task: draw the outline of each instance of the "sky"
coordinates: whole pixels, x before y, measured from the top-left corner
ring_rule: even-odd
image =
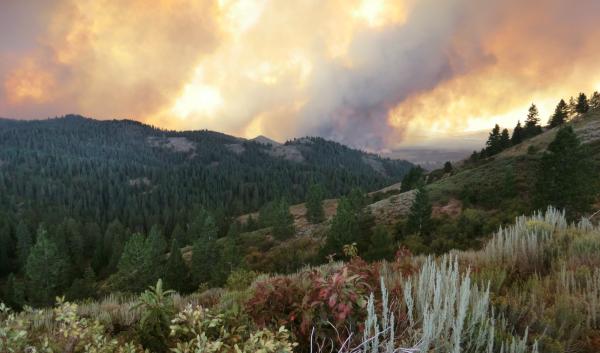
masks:
[[[525,118],[528,106],[536,102],[544,122],[560,99],[600,89],[600,1],[592,0],[103,0],[0,0],[0,117],[35,120],[74,113],[100,119],[129,118],[169,129],[185,130],[210,129],[244,137],[263,135],[279,140],[313,134],[372,151],[384,151],[404,146],[457,146],[468,144],[497,123],[508,128]]]

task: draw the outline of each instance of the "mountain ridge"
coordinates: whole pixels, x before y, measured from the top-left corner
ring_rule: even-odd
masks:
[[[66,213],[73,212],[75,217],[86,213],[84,219],[97,218],[96,209],[113,199],[120,200],[114,210],[100,216],[103,223],[116,218],[125,218],[128,225],[135,229],[142,224],[144,229],[159,221],[188,217],[172,215],[176,209],[147,211],[142,217],[131,215],[133,209],[145,208],[150,199],[160,199],[169,208],[182,209],[191,205],[198,205],[212,209],[222,209],[228,214],[233,215],[256,210],[266,202],[282,196],[293,202],[303,202],[309,185],[314,182],[322,183],[332,198],[341,195],[356,187],[371,191],[398,182],[412,165],[407,162],[387,159],[320,138],[308,137],[291,140],[277,147],[208,130],[182,131],[164,130],[132,120],[97,120],[75,115],[68,115],[60,118],[27,121],[6,119],[0,120],[0,158],[3,162],[0,175],[0,188],[4,196],[0,201],[0,206],[12,209],[14,204],[26,201],[25,206],[35,208],[58,204]],[[76,201],[64,195],[72,194],[87,195],[86,201]],[[77,202],[83,202],[83,207],[76,206]]]

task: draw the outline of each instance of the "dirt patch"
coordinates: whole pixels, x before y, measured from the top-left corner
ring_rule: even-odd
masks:
[[[127,183],[131,186],[137,187],[138,186],[148,186],[152,183],[151,182],[147,177],[142,177],[140,178],[130,179]]]
[[[290,206],[290,212],[294,220],[294,225],[296,229],[296,236],[302,236],[309,235],[313,236],[319,234],[328,227],[329,222],[337,212],[338,199],[327,199],[323,201],[323,206],[326,220],[319,224],[313,224],[308,221],[306,217],[306,207],[304,203]],[[237,220],[243,224],[247,221],[250,216],[256,221],[259,215],[257,211],[253,213],[247,214],[238,217]]]
[[[303,162],[304,158],[300,150],[296,146],[286,145],[281,145],[275,146],[271,145],[271,148],[267,152],[272,156],[295,162]]]
[[[416,195],[416,190],[413,190],[399,194],[391,196],[385,199],[379,201],[368,206],[367,207],[372,213],[378,223],[389,225],[393,225],[402,217],[408,215]]]
[[[155,147],[159,147],[169,149],[175,152],[190,152],[195,150],[196,146],[193,142],[189,140],[185,137],[170,137],[166,138],[156,137],[148,137],[147,141],[151,145]]]
[[[401,188],[401,183],[399,182],[400,183],[393,184],[384,188],[368,193],[369,196],[371,196],[378,193],[385,193],[393,191],[399,191]]]
[[[238,155],[242,154],[245,150],[245,147],[241,144],[225,144],[226,148],[232,152]]]
[[[462,203],[460,200],[452,198],[446,205],[440,206],[432,206],[432,217],[438,217],[446,215],[452,218],[459,217],[462,212]]]

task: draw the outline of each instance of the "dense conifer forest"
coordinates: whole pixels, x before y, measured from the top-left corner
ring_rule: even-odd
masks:
[[[41,305],[52,302],[55,295],[68,292],[70,298],[82,298],[96,293],[96,282],[117,273],[128,273],[132,278],[115,278],[112,289],[140,291],[162,274],[162,259],[171,247],[177,250],[187,245],[208,253],[204,260],[198,254],[193,262],[209,274],[216,239],[240,232],[233,218],[245,212],[256,211],[274,199],[281,200],[286,213],[288,203],[304,201],[311,185],[319,185],[324,196],[333,197],[347,193],[354,188],[372,190],[400,180],[411,165],[406,162],[385,159],[318,138],[297,139],[280,145],[242,139],[210,131],[175,132],[162,130],[130,120],[100,121],[72,115],[60,118],[37,121],[0,120],[0,281],[9,287],[14,284],[23,294],[17,302]],[[194,283],[204,282],[203,274],[195,273]],[[147,275],[143,276],[134,271],[142,265]],[[290,236],[284,225],[280,236]],[[170,266],[181,267],[182,263],[169,262]]]

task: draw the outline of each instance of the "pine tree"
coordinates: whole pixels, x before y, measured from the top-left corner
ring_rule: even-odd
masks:
[[[17,225],[15,234],[17,243],[16,248],[18,262],[20,266],[24,266],[27,260],[30,251],[33,245],[33,239],[30,231],[26,224],[22,221]]]
[[[187,293],[190,289],[190,273],[182,255],[178,239],[175,237],[172,241],[170,252],[163,276],[164,278],[166,288],[173,289],[180,293]]]
[[[96,277],[94,272],[91,266],[86,266],[83,272],[83,276],[74,280],[69,290],[68,295],[69,300],[76,300],[92,298],[96,297]]]
[[[103,238],[103,244],[102,259],[108,259],[106,266],[106,273],[112,273],[116,270],[122,255],[124,248],[129,236],[125,228],[119,220],[115,220],[109,224]]]
[[[407,234],[412,234],[427,235],[429,230],[432,210],[427,191],[422,184],[417,191],[415,198],[410,210],[406,225]]]
[[[94,222],[90,222],[85,224],[83,233],[85,234],[84,241],[84,258],[88,259],[94,256],[95,248],[96,246],[102,238],[101,230],[98,224]]]
[[[347,197],[350,204],[354,212],[357,213],[361,211],[366,205],[367,200],[364,193],[359,189],[357,188],[353,188]]]
[[[501,141],[500,128],[498,124],[497,123],[490,133],[488,139],[486,143],[486,154],[489,156],[495,155],[501,151]]]
[[[539,125],[540,119],[538,110],[534,103],[532,104],[528,112],[527,118],[525,122],[524,133],[524,138],[529,138],[537,135],[541,133],[543,128]]]
[[[573,217],[577,216],[588,210],[598,193],[598,183],[596,179],[596,171],[590,155],[582,145],[571,126],[565,126],[558,131],[554,140],[549,146],[541,161],[537,176],[536,195],[537,202],[539,207],[544,207],[548,205],[552,205],[566,211],[568,216]]]
[[[323,205],[323,190],[321,186],[316,184],[312,184],[309,189],[308,196],[306,203],[306,214],[307,218],[311,223],[315,224],[323,222],[325,219],[325,215]]]
[[[321,251],[321,255],[324,257],[333,254],[337,254],[340,258],[342,255],[342,250],[343,246],[358,242],[360,237],[360,226],[356,214],[355,209],[350,201],[347,197],[342,197],[339,202],[336,215],[333,217],[331,226],[328,232],[325,244]]]
[[[511,146],[510,136],[508,131],[506,128],[502,130],[499,143],[500,149],[501,150],[503,150]]]
[[[239,228],[240,228],[239,224],[233,224],[224,240],[220,253],[219,262],[215,273],[216,275],[214,279],[215,283],[221,285],[225,283],[230,273],[240,266],[241,262],[240,255],[242,251],[240,247]]]
[[[32,303],[36,305],[47,305],[52,304],[56,296],[62,294],[66,284],[67,264],[55,243],[50,240],[45,229],[40,225],[37,234],[37,239],[29,254],[25,268],[25,273],[29,283],[29,297]]]
[[[453,167],[451,162],[449,161],[445,161],[443,169],[444,173],[451,173],[453,171]]]
[[[10,307],[18,311],[22,307],[25,302],[25,295],[23,286],[22,282],[18,281],[13,273],[8,276],[3,292],[2,301]]]
[[[424,170],[419,166],[410,169],[408,173],[402,179],[400,191],[405,192],[413,189],[417,187],[419,183],[423,180],[424,176]]]
[[[114,276],[114,281],[117,287],[121,290],[135,292],[143,291],[148,285],[147,279],[148,277],[146,268],[148,252],[146,240],[141,233],[134,233],[129,239],[125,245],[118,266],[118,271]]]
[[[180,246],[189,244],[188,243],[188,242],[186,234],[183,229],[179,224],[177,224],[174,229],[171,235],[171,240],[177,240],[177,242]]]
[[[204,216],[200,215],[205,220],[202,222],[202,227],[197,229],[198,234],[192,234],[192,236],[195,240],[193,246],[191,270],[193,279],[196,284],[197,285],[205,283],[212,283],[214,273],[219,257],[218,247],[216,242],[217,234],[217,229],[214,223],[212,216],[208,214]]]
[[[594,92],[590,100],[590,109],[595,110],[600,109],[600,93],[596,91],[597,92]]]
[[[479,153],[477,151],[473,151],[469,159],[470,162],[474,162],[478,161],[481,157]]]
[[[570,97],[569,100],[567,111],[568,111],[568,119],[566,120],[573,118],[577,113],[577,103],[574,97]]]
[[[523,141],[523,129],[521,125],[520,121],[518,121],[517,124],[513,130],[511,138],[511,143],[513,146],[519,144]]]
[[[370,239],[370,243],[367,251],[364,256],[366,260],[372,261],[383,260],[392,260],[394,256],[396,247],[394,243],[394,238],[390,233],[385,227],[381,225],[376,225],[374,232]]]
[[[579,114],[584,114],[588,112],[590,107],[586,96],[584,93],[580,93],[578,97],[577,102],[575,108],[575,112]]]
[[[247,219],[245,223],[244,228],[245,232],[251,232],[256,230],[259,229],[260,226],[259,225],[252,215],[253,214],[250,214]]]
[[[218,234],[218,228],[216,224],[214,216],[204,209],[201,209],[196,215],[190,225],[188,232],[188,241],[192,242],[192,244],[198,239],[204,237],[205,235],[216,238]]]
[[[549,127],[553,128],[561,125],[565,123],[568,117],[568,107],[566,103],[562,98],[561,100],[556,107],[554,113],[551,117],[549,123],[548,122]]]
[[[146,237],[145,246],[146,252],[144,262],[144,271],[148,277],[145,280],[147,286],[156,282],[162,275],[162,267],[164,260],[167,244],[158,225],[154,225],[151,229],[147,238]]]
[[[13,244],[11,234],[11,229],[10,225],[7,220],[0,220],[0,278],[7,274],[11,272],[11,253],[13,248]]]
[[[260,227],[269,227],[273,226],[276,212],[277,204],[277,199],[266,203],[260,208],[258,218],[258,223]]]
[[[279,240],[284,240],[289,238],[293,236],[295,232],[294,221],[293,217],[290,212],[289,205],[285,199],[281,199],[276,205],[272,228],[272,233],[275,238]]]

